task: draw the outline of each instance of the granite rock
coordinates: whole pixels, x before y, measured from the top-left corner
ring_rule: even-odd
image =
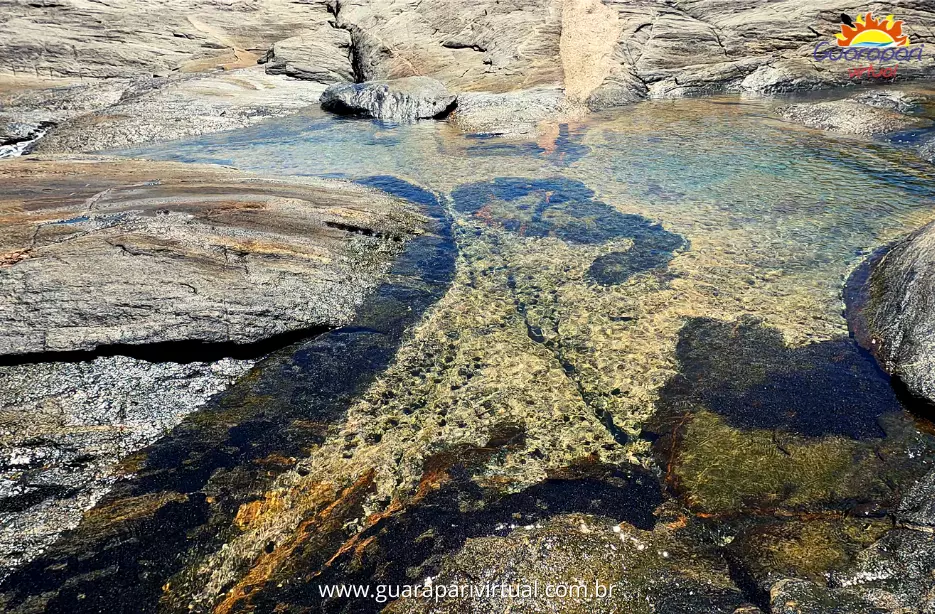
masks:
[[[335,182],[294,179],[287,181],[266,180],[218,167],[96,159],[22,159],[0,165],[0,215],[5,231],[0,241],[0,355],[93,350],[99,346],[177,341],[247,344],[292,331],[340,325],[347,321],[411,232],[419,228],[418,216],[400,202],[363,188]]]

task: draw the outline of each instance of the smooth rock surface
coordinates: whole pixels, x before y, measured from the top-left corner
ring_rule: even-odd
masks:
[[[855,275],[848,284],[857,285],[849,299],[849,321],[859,342],[871,351],[885,370],[900,379],[913,394],[935,401],[935,223],[930,223],[894,244],[880,259],[871,261],[869,277],[864,284]]]
[[[141,144],[178,139],[214,132],[242,128],[270,118],[294,113],[315,103],[324,86],[319,83],[292,79],[285,76],[265,73],[260,66],[246,69],[211,74],[175,76],[163,78],[124,80],[110,86],[117,89],[116,99],[80,113],[66,113],[56,110],[50,112],[51,120],[60,122],[36,146],[37,153],[66,153],[91,152],[119,149]]]
[[[570,105],[560,90],[553,88],[538,88],[500,94],[488,93],[463,93],[458,96],[458,106],[449,120],[462,131],[477,134],[500,135],[536,135],[541,131],[540,126],[543,122],[552,122],[571,119],[582,114],[582,109]]]
[[[245,344],[295,330],[344,324],[406,239],[419,225],[418,216],[398,201],[357,186],[318,180],[265,180],[224,168],[135,161],[48,158],[5,162],[0,167],[0,223],[5,229],[0,242],[0,355],[91,350],[103,345],[187,341]]]
[[[440,81],[427,77],[409,77],[387,81],[371,81],[363,83],[342,83],[329,86],[322,94],[320,100],[322,108],[340,114],[357,115],[392,121],[411,121],[420,119],[439,118],[450,112],[454,106],[457,97],[450,93]]]

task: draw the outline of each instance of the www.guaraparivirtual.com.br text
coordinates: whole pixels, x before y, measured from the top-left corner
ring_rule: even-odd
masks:
[[[532,599],[541,598],[562,600],[566,599],[583,600],[601,599],[614,597],[614,590],[617,586],[597,581],[591,584],[580,583],[542,583],[535,581],[529,583],[473,584],[436,584],[428,582],[422,584],[402,585],[358,585],[352,584],[318,585],[319,597],[323,599],[345,598],[356,599],[371,599],[379,603],[402,598],[430,599],[436,602],[455,599]]]

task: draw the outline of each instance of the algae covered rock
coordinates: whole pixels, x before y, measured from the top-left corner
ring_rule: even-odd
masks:
[[[339,114],[364,116],[382,120],[405,121],[443,117],[454,108],[456,96],[450,93],[442,83],[429,77],[410,77],[387,81],[374,81],[362,83],[341,83],[330,86],[321,96],[320,101],[322,108]]]

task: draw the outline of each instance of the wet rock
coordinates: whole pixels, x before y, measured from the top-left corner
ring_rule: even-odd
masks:
[[[456,96],[450,93],[440,81],[426,77],[411,77],[387,81],[374,81],[362,83],[342,83],[329,86],[321,96],[320,101],[322,108],[339,114],[364,116],[393,121],[411,121],[420,119],[441,118],[448,114],[454,107]]]
[[[846,295],[848,306],[848,320],[859,342],[872,352],[884,369],[901,380],[911,393],[935,402],[935,224],[929,224],[896,243],[885,252],[870,259],[849,280]]]
[[[842,100],[812,103],[802,103],[782,107],[777,110],[778,114],[787,120],[803,124],[809,127],[840,133],[868,136],[901,130],[921,125],[921,120],[904,115],[897,109],[901,103],[878,95],[869,98],[865,96]]]
[[[796,579],[786,579],[776,583],[770,590],[770,613],[775,614],[894,614],[894,610],[878,608],[855,591],[833,590],[814,582]]]
[[[91,350],[104,346],[182,341],[246,344],[291,331],[339,325],[347,321],[419,222],[400,202],[361,188],[332,182],[260,180],[228,169],[136,161],[53,158],[3,164],[0,198],[8,214],[0,244],[0,320],[5,333],[0,341],[0,355]]]
[[[886,109],[905,114],[918,110],[920,104],[926,100],[925,96],[918,95],[898,90],[875,89],[866,91],[851,97],[851,100],[874,107]]]
[[[856,595],[873,606],[859,611],[882,612],[931,611],[935,604],[935,580],[931,572],[935,563],[935,536],[929,531],[895,529],[858,555],[858,562],[854,570],[832,573],[830,585],[834,587],[833,595]]]
[[[904,524],[935,531],[935,469],[926,474],[907,491],[900,504],[896,516],[898,521]]]
[[[355,75],[351,60],[351,36],[347,30],[335,28],[329,25],[324,25],[316,30],[307,32],[276,42],[260,61],[266,65],[266,72],[270,74],[283,74],[300,79],[329,84],[340,82],[354,81]]]
[[[475,585],[479,594],[444,600],[451,612],[490,612],[509,607],[511,611],[536,612],[558,609],[564,612],[617,612],[679,614],[698,612],[730,614],[749,605],[746,598],[732,582],[724,562],[680,532],[661,527],[651,531],[637,529],[627,523],[596,515],[572,514],[557,516],[546,521],[514,525],[505,536],[473,539],[444,563],[432,580],[434,586]],[[432,612],[435,605],[432,601],[409,598],[392,603],[387,611],[395,613]],[[513,594],[482,593],[484,585],[505,585]],[[575,587],[563,595],[546,595],[547,587],[557,590],[558,585]]]
[[[923,138],[917,147],[920,157],[931,163],[935,164],[935,135],[930,135],[930,136]]]

